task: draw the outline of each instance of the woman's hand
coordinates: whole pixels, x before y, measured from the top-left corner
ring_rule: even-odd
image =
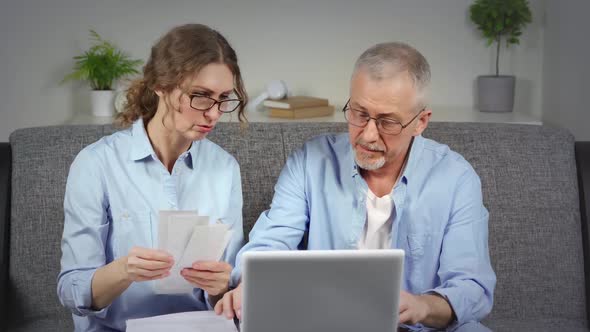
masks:
[[[97,269],[92,280],[92,309],[99,310],[109,305],[129,287],[133,281],[141,281],[154,280],[164,278],[170,274],[169,270],[174,264],[172,256],[165,252],[158,250],[136,247],[130,250],[129,254]]]
[[[191,268],[186,268],[181,271],[181,275],[190,283],[202,289],[212,296],[215,296],[223,294],[229,290],[229,286],[230,274],[232,270],[232,266],[225,262],[220,262],[209,261],[205,262],[194,262]]]
[[[125,279],[131,282],[155,280],[164,278],[170,275],[170,270],[174,263],[173,257],[165,251],[138,247],[133,247],[127,256],[123,260],[124,263]]]

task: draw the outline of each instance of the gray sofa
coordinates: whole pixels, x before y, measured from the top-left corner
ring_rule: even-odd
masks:
[[[425,136],[447,144],[471,162],[482,179],[485,204],[490,211],[489,240],[492,262],[498,278],[493,311],[484,323],[495,331],[588,331],[587,294],[588,259],[586,214],[589,199],[584,197],[581,188],[590,193],[590,143],[575,143],[573,137],[565,131],[540,126],[462,123],[432,123]],[[60,245],[63,223],[63,201],[65,182],[70,163],[81,148],[114,131],[111,126],[59,126],[17,130],[10,137],[10,142],[0,145],[0,218],[5,224],[0,223],[1,276],[0,299],[4,307],[0,309],[0,322],[6,325],[0,330],[17,331],[72,331],[71,315],[59,304],[56,294],[56,277],[59,271]],[[252,124],[243,132],[236,123],[220,123],[210,137],[236,157],[241,166],[244,195],[245,231],[246,235],[260,213],[267,208],[272,198],[274,184],[287,156],[305,140],[321,133],[346,131],[344,123],[326,123]]]

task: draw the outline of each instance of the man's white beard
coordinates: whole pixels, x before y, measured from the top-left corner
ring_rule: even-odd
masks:
[[[370,158],[362,156],[362,152],[358,153],[360,152],[355,151],[354,158],[357,165],[361,168],[369,171],[376,170],[382,167],[385,163],[385,157],[383,156],[375,160],[373,160]]]

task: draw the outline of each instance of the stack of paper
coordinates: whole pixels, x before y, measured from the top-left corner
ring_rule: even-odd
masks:
[[[139,319],[127,320],[126,332],[159,332],[164,331],[185,332],[238,332],[233,320],[229,320],[222,316],[217,316],[213,311],[200,311],[198,312],[189,312],[165,315]]]
[[[212,223],[207,216],[199,216],[196,211],[160,211],[159,220],[159,226],[158,249],[169,252],[174,258],[175,263],[170,272],[170,277],[155,281],[155,292],[160,294],[189,293],[196,287],[183,278],[179,272],[184,268],[190,268],[195,261],[219,261],[231,237],[232,232],[228,225],[218,222]]]

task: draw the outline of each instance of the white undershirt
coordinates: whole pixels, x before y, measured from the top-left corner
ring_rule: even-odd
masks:
[[[382,197],[378,197],[368,188],[366,201],[367,217],[367,221],[365,225],[363,233],[359,241],[358,248],[361,249],[383,249],[390,248],[391,244],[391,237],[393,201],[391,194],[386,195]]]
[[[391,193],[382,197],[377,197],[368,187],[366,203],[367,215],[367,220],[358,244],[358,249],[391,249],[391,233],[393,220],[392,215],[394,203]],[[394,187],[400,179],[405,169],[407,162],[407,157],[406,157],[394,186]]]

